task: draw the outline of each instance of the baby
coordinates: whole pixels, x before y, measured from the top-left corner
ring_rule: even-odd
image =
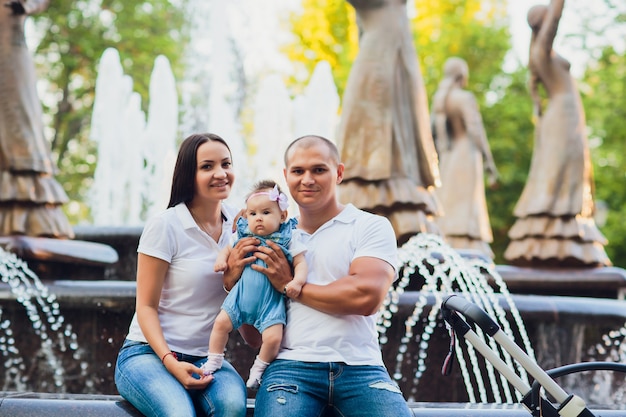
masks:
[[[267,246],[266,240],[270,240],[280,245],[288,260],[292,263],[295,278],[286,286],[283,294],[275,290],[265,275],[246,265],[239,280],[227,296],[215,321],[209,343],[208,360],[202,367],[205,374],[210,374],[221,368],[225,349],[230,332],[244,324],[251,324],[262,334],[262,345],[251,369],[247,383],[248,388],[255,389],[259,387],[262,375],[266,368],[277,356],[283,336],[283,328],[286,322],[285,297],[297,297],[306,281],[307,267],[304,255],[306,248],[300,241],[301,233],[295,228],[297,220],[287,218],[288,199],[273,180],[265,180],[257,183],[246,200],[246,208],[242,216],[237,221],[237,233],[238,239],[251,236],[260,240],[262,245]],[[229,246],[220,252],[215,263],[215,272],[227,270],[227,260],[232,248]],[[262,260],[258,259],[254,263],[266,266]]]

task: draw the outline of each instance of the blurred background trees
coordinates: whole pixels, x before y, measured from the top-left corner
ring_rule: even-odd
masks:
[[[82,202],[93,179],[96,161],[96,144],[89,140],[89,129],[93,105],[98,63],[106,48],[115,47],[120,53],[125,73],[131,75],[134,81],[133,89],[140,93],[143,99],[142,105],[146,110],[149,78],[157,54],[163,54],[171,60],[174,73],[182,75],[181,57],[184,49],[179,47],[185,40],[184,9],[173,7],[169,0],[121,0],[81,1],[57,0],[52,2],[46,12],[32,17],[34,31],[40,38],[34,54],[40,81],[45,87],[45,94],[40,94],[48,128],[46,136],[51,142],[52,150],[59,169],[56,178],[64,187],[71,201],[70,206],[64,208],[71,222],[76,223],[89,217],[88,209]]]
[[[67,215],[73,223],[89,221],[88,209],[80,205],[92,180],[96,161],[96,146],[88,139],[98,61],[107,46],[119,49],[125,73],[131,76],[146,108],[149,78],[156,56],[161,53],[169,59],[177,80],[182,79],[184,53],[188,34],[184,0],[85,0],[79,1],[55,0],[46,13],[32,18],[38,43],[34,54],[45,93],[42,97],[49,139],[60,170],[57,178],[75,204]],[[498,0],[415,0],[409,3],[415,44],[428,94],[432,97],[440,80],[444,61],[451,56],[460,56],[468,62],[470,70],[469,86],[479,101],[492,152],[501,175],[499,188],[486,191],[494,237],[493,249],[498,263],[503,263],[502,254],[508,243],[507,233],[513,222],[513,209],[526,181],[533,145],[533,124],[526,68],[518,63],[510,66],[511,35],[505,2]],[[602,12],[586,2],[569,1],[566,7],[578,7],[584,23],[565,40],[592,56],[578,82],[586,111],[596,188],[595,198],[600,208],[598,225],[609,240],[606,250],[615,265],[626,267],[626,189],[626,161],[623,150],[626,131],[626,54],[623,48],[615,48],[615,34],[626,33],[626,5],[617,0],[601,0],[610,13]],[[282,75],[292,94],[301,93],[318,61],[327,60],[331,66],[338,91],[341,96],[352,64],[358,52],[358,32],[353,8],[344,0],[301,0],[299,8],[292,12],[285,23],[293,36],[291,41],[278,47],[292,64]],[[525,20],[526,16],[513,16]]]

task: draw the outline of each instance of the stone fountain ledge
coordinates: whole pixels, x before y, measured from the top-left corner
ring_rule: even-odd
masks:
[[[506,265],[498,265],[494,268],[506,283],[508,289],[513,293],[524,294],[547,295],[576,296],[601,298],[626,299],[626,270],[619,267],[544,269],[521,267]]]
[[[123,307],[134,306],[136,293],[136,281],[109,280],[101,281],[49,280],[42,280],[50,294],[54,294],[57,300],[65,306],[84,305],[95,305],[99,307]],[[516,306],[530,315],[555,313],[555,316],[579,313],[581,303],[590,308],[593,312],[602,316],[623,317],[626,322],[626,304],[621,300],[597,298],[557,296],[545,297],[532,294],[511,294]],[[420,291],[407,291],[400,296],[402,305],[414,305],[420,297]],[[15,300],[16,296],[12,293],[8,284],[0,282],[0,300]],[[507,301],[497,294],[497,297],[504,308],[508,309]],[[433,305],[435,298],[428,295],[429,304]]]
[[[136,409],[120,396],[112,395],[62,394],[52,394],[21,392],[0,392],[0,416],[23,417],[29,417],[45,415],[51,417],[142,417]],[[407,402],[414,417],[527,417],[531,414],[521,404],[481,404],[459,403],[435,403]],[[596,416],[608,417],[617,416],[626,417],[626,410],[592,410]],[[247,417],[253,417],[254,399],[248,399],[247,406]]]
[[[547,268],[543,269],[505,265],[496,265],[495,270],[502,278],[511,292],[519,294],[552,295],[621,299],[626,299],[626,270],[619,267],[577,268]],[[97,279],[134,281],[136,273],[137,254],[136,250],[143,227],[139,226],[119,226],[115,227],[84,225],[73,228],[77,239],[104,244],[114,248],[119,256],[119,260],[103,274],[85,274],[85,279]],[[62,274],[46,276],[62,279],[66,279]],[[463,251],[469,258],[474,257],[467,251]]]
[[[29,417],[45,415],[51,417],[138,417],[143,416],[137,410],[120,396],[112,395],[64,394],[52,394],[21,392],[0,392],[0,416],[23,417]],[[475,417],[525,417],[529,415],[528,411],[519,404],[500,404],[428,403],[408,402],[408,404],[414,416],[444,417],[458,416]],[[252,417],[254,408],[254,400],[249,398],[247,406],[247,416]],[[625,416],[626,412],[616,413],[617,412],[603,412],[602,416]]]

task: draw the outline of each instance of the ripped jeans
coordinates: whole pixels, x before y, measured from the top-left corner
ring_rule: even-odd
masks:
[[[256,397],[254,417],[315,417],[328,416],[363,417],[408,417],[413,415],[409,409],[397,384],[391,380],[386,369],[380,366],[351,366],[340,363],[313,363],[288,360],[274,360],[263,374],[262,382]]]

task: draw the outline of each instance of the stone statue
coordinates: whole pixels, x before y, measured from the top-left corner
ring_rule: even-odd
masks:
[[[429,118],[428,102],[411,34],[405,0],[347,0],[356,10],[360,34],[360,51],[351,69],[343,99],[343,107],[336,141],[346,167],[343,182],[339,186],[339,196],[343,203],[352,203],[359,208],[385,216],[391,221],[400,245],[419,232],[441,234],[434,218],[440,214],[439,204],[434,193],[434,188],[439,185],[438,157],[433,142]]]
[[[71,226],[59,206],[68,201],[66,193],[53,177],[55,169],[51,156],[50,146],[44,135],[42,108],[37,94],[35,67],[26,45],[24,35],[24,24],[26,16],[46,9],[49,1],[41,0],[21,0],[4,3],[0,8],[0,236],[17,235],[42,236],[60,238],[72,238],[74,235]]]
[[[485,193],[484,170],[488,175],[489,186],[494,186],[498,178],[498,173],[490,150],[478,105],[473,94],[465,89],[469,74],[467,63],[462,58],[452,57],[447,60],[444,66],[444,76],[433,99],[433,115],[435,144],[439,155],[442,186],[435,191],[443,208],[444,214],[436,219],[439,226],[448,244],[454,248],[474,250],[493,259],[494,255],[490,247],[493,237],[488,214]]]
[[[592,166],[587,142],[584,109],[574,80],[569,71],[570,63],[553,50],[553,44],[564,5],[564,0],[551,0],[549,4],[534,6],[529,11],[527,17],[532,33],[529,52],[530,88],[536,122],[534,147],[528,179],[514,212],[517,220],[509,232],[510,242],[504,256],[511,264],[539,266],[605,266],[611,264],[604,250],[606,239],[597,228],[594,220],[593,183]],[[540,83],[544,88],[547,98],[543,100],[539,92]]]

